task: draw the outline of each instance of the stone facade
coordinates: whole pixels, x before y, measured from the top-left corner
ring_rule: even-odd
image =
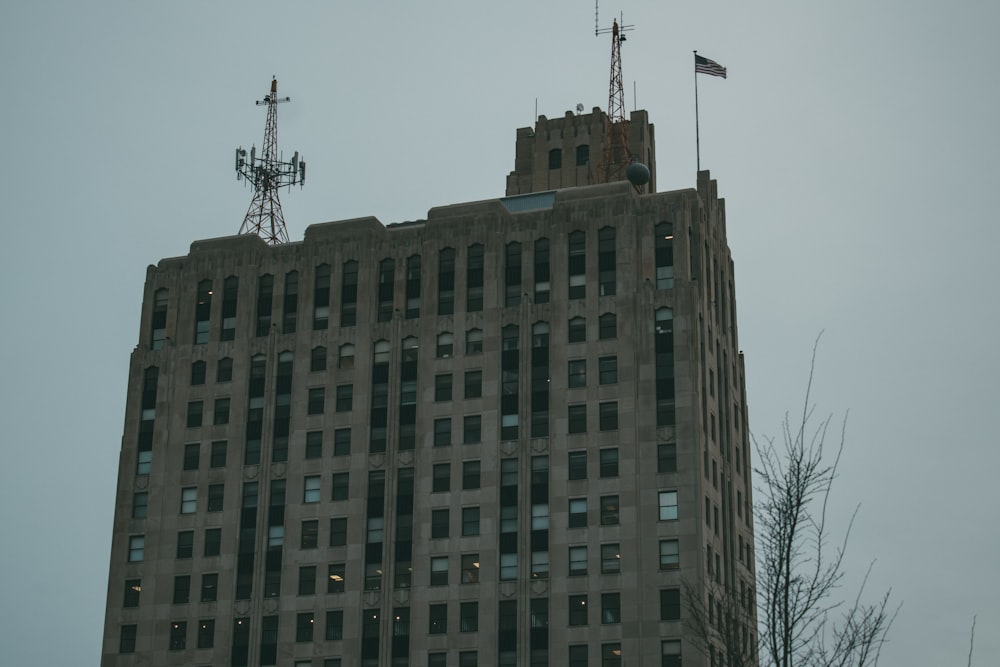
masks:
[[[707,172],[700,173],[697,189],[639,195],[624,181],[433,208],[426,220],[385,227],[374,217],[312,225],[301,242],[272,247],[249,235],[195,242],[187,256],[163,260],[147,272],[138,346],[133,351],[119,473],[102,665],[173,665],[705,665],[677,600],[684,581],[707,594],[713,579],[754,592],[750,469],[743,365],[737,342],[732,262],[726,242],[724,204]]]

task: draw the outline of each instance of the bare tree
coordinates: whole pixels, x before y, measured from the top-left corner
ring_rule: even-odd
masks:
[[[865,588],[874,563],[870,565],[855,597],[848,602],[836,596],[845,576],[843,561],[857,507],[842,537],[835,541],[827,524],[829,503],[845,442],[846,414],[841,425],[839,441],[833,449],[826,446],[832,415],[815,423],[811,394],[816,354],[815,345],[801,417],[793,421],[786,413],[780,443],[773,438],[753,439],[757,455],[755,500],[758,624],[758,640],[747,645],[740,630],[754,616],[732,586],[716,581],[709,584],[708,599],[691,585],[685,590],[688,623],[705,654],[718,652],[725,667],[744,667],[762,664],[772,667],[871,667],[878,664],[879,654],[899,607],[890,607],[890,590],[873,603],[863,602]]]

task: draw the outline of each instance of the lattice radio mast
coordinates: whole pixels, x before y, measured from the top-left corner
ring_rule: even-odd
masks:
[[[267,105],[267,117],[261,155],[257,157],[255,145],[251,148],[249,156],[242,147],[236,149],[236,168],[238,181],[244,178],[253,186],[254,195],[239,234],[257,234],[272,246],[289,241],[278,193],[281,188],[304,183],[306,163],[300,159],[297,150],[290,162],[284,162],[277,150],[277,103],[290,101],[290,97],[278,98],[276,77],[271,82],[270,93],[255,105]]]
[[[621,43],[626,41],[624,32],[634,29],[633,25],[619,24],[618,20],[614,20],[611,28],[599,29],[597,21],[597,4],[595,1],[595,36],[603,34],[611,34],[612,40],[611,62],[606,131],[602,159],[598,167],[599,178],[604,182],[624,180],[627,167],[633,161],[628,147],[621,56]]]

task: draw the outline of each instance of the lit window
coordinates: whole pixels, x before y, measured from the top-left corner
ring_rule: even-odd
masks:
[[[678,517],[677,502],[677,491],[661,491],[659,494],[659,520],[676,520]]]
[[[436,355],[439,358],[447,358],[452,356],[454,352],[454,337],[452,333],[448,332],[443,332],[437,336]]]
[[[615,525],[619,523],[619,499],[618,495],[609,495],[607,496],[601,496],[600,500],[601,506],[601,525]]]
[[[572,528],[583,527],[587,526],[587,498],[570,498],[568,504],[569,508],[568,523],[568,527]]]
[[[129,579],[125,581],[123,607],[127,608],[138,607],[140,598],[141,588],[141,579]]]
[[[328,564],[328,570],[327,593],[341,593],[345,591],[346,571],[345,564],[341,563]]]
[[[578,575],[583,575],[587,574],[587,546],[571,546],[569,549],[569,575],[573,576]]]
[[[185,514],[195,513],[197,509],[197,487],[186,487],[181,490],[181,496],[180,513]]]
[[[606,643],[602,645],[602,662],[601,667],[622,667],[621,652],[621,645],[618,643]]]
[[[660,570],[675,569],[679,567],[679,544],[677,539],[669,539],[659,541],[660,559]]]
[[[621,622],[621,614],[620,593],[603,593],[601,597],[602,607],[602,624],[613,624]]]
[[[143,519],[147,517],[148,509],[148,492],[135,492],[133,498],[133,510],[132,517],[138,519]]]
[[[312,476],[306,476],[304,480],[304,486],[303,503],[318,503],[321,498],[321,479],[319,475]]]
[[[461,561],[462,576],[461,583],[466,584],[479,582],[479,577],[480,565],[478,552],[471,554],[462,554]]]
[[[616,573],[620,572],[620,565],[621,557],[619,544],[616,543],[612,544],[601,544],[601,569],[602,573]]]
[[[435,586],[442,586],[448,584],[448,556],[431,557],[430,585]]]
[[[472,329],[466,332],[466,354],[478,354],[483,352],[483,334],[481,329]]]
[[[586,359],[568,360],[568,388],[586,387]]]

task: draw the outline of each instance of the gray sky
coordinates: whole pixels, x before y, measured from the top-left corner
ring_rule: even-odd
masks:
[[[429,207],[501,196],[513,163],[515,128],[533,124],[534,110],[553,118],[576,106],[607,106],[609,39],[594,37],[594,5],[588,0],[477,2],[101,2],[8,0],[0,5],[0,62],[4,62],[0,178],[3,212],[0,360],[0,417],[4,426],[0,490],[0,653],[8,664],[97,664],[100,651],[113,507],[129,355],[137,340],[145,265],[186,253],[192,240],[236,233],[251,195],[233,176],[233,148],[261,143],[265,113],[254,105],[277,74],[280,94],[293,97],[279,112],[279,146],[309,162],[306,188],[282,195],[290,237],[299,241],[308,224],[367,215],[391,222],[424,218]],[[730,68],[728,80],[700,76],[701,156],[726,199],[752,430],[758,436],[778,433],[783,413],[800,407],[814,337],[823,329],[814,395],[821,414],[850,412],[845,456],[835,498],[837,524],[861,503],[847,560],[854,583],[872,559],[871,594],[890,587],[903,606],[883,655],[884,665],[965,665],[971,619],[978,613],[975,665],[995,665],[1000,652],[1000,596],[996,425],[999,307],[991,265],[1000,242],[993,188],[1000,179],[1000,91],[998,87],[1000,4],[994,1],[792,0],[674,2],[621,0],[601,3],[602,24],[621,11],[636,28],[622,49],[627,108],[646,108],[656,126],[659,190],[693,187],[695,174],[692,49]]]

